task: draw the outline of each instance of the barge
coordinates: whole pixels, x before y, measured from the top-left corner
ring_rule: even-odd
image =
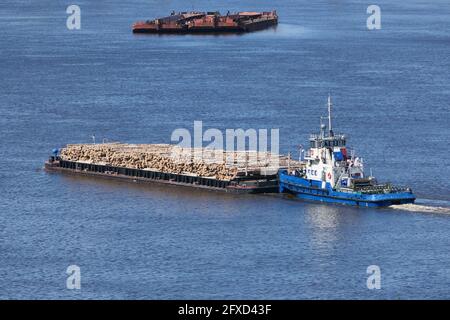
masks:
[[[255,31],[264,29],[278,24],[278,16],[276,11],[268,12],[239,12],[231,14],[222,15],[218,12],[180,12],[178,13],[172,12],[170,16],[163,17],[152,20],[142,21],[134,23],[132,29],[134,33],[174,33],[178,34],[189,33],[238,33]]]
[[[97,177],[127,180],[133,182],[156,183],[199,188],[211,190],[238,193],[278,193],[278,165],[271,168],[274,158],[282,168],[300,168],[301,164],[283,156],[266,153],[262,154],[257,152],[233,152],[233,156],[237,156],[232,163],[221,162],[217,163],[199,158],[195,159],[198,153],[210,153],[210,150],[192,150],[186,151],[171,145],[135,145],[115,143],[106,143],[102,144],[88,144],[68,145],[61,149],[55,149],[53,153],[45,163],[45,169],[49,171]],[[225,157],[229,156],[230,152],[215,150],[215,155],[219,152]]]

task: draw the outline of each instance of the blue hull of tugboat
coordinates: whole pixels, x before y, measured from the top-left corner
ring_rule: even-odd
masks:
[[[401,192],[393,193],[373,194],[351,193],[337,191],[332,189],[330,184],[326,183],[325,188],[322,188],[322,183],[319,181],[310,180],[295,176],[290,175],[289,176],[285,170],[279,172],[279,193],[290,193],[301,199],[331,203],[336,203],[356,206],[371,207],[384,207],[396,204],[414,203],[416,196],[411,192]]]

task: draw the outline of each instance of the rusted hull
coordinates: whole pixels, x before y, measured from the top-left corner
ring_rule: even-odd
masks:
[[[217,33],[215,34],[224,33],[243,33],[248,31],[242,28],[236,27],[234,28],[192,28],[183,30],[179,29],[158,29],[160,30],[152,29],[144,29],[146,28],[138,29],[133,29],[133,33],[140,34],[204,34]]]
[[[133,28],[133,33],[138,33],[157,34],[179,34],[188,33],[187,29],[183,28],[164,28],[160,29],[152,28],[144,26],[141,27],[139,26]]]
[[[278,24],[278,19],[271,19],[273,20],[260,21],[254,22],[249,24],[245,26],[245,31],[247,32],[251,32],[265,29],[270,27],[275,26]]]

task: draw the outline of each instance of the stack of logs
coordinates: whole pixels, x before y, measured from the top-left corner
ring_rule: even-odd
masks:
[[[138,144],[104,143],[102,144],[70,144],[60,150],[60,157],[64,160],[138,169],[145,169],[168,173],[187,174],[213,178],[220,180],[231,180],[240,174],[259,171],[272,165],[274,159],[280,162],[276,164],[285,165],[288,158],[266,152],[246,151],[234,151],[214,150],[203,148],[182,148],[178,146],[165,144]]]

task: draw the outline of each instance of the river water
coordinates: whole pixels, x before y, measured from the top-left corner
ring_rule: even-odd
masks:
[[[62,299],[173,299],[177,298],[198,299],[232,298],[247,299],[379,299],[450,298],[450,214],[449,125],[450,3],[446,1],[376,1],[381,8],[382,30],[366,30],[367,4],[363,1],[238,1],[76,1],[81,9],[81,30],[71,31],[66,28],[66,2],[42,0],[38,2],[4,0],[0,5],[0,163],[0,298]],[[178,128],[192,129],[194,120],[202,120],[205,128],[279,128],[281,153],[294,152],[299,144],[306,144],[309,134],[318,130],[319,116],[325,114],[327,93],[333,95],[336,130],[347,134],[351,145],[379,179],[412,187],[418,198],[417,204],[383,209],[366,209],[302,202],[275,196],[233,195],[157,185],[146,186],[46,173],[41,168],[52,149],[70,143],[91,142],[91,137],[133,143],[169,143],[172,131]],[[249,34],[221,36],[166,36],[132,35],[130,28],[133,21],[157,17],[173,11],[190,10],[277,10],[281,20],[277,28]],[[78,265],[81,271],[81,290],[66,289],[67,266]],[[381,271],[381,290],[369,290],[366,285],[369,265],[378,265]]]

